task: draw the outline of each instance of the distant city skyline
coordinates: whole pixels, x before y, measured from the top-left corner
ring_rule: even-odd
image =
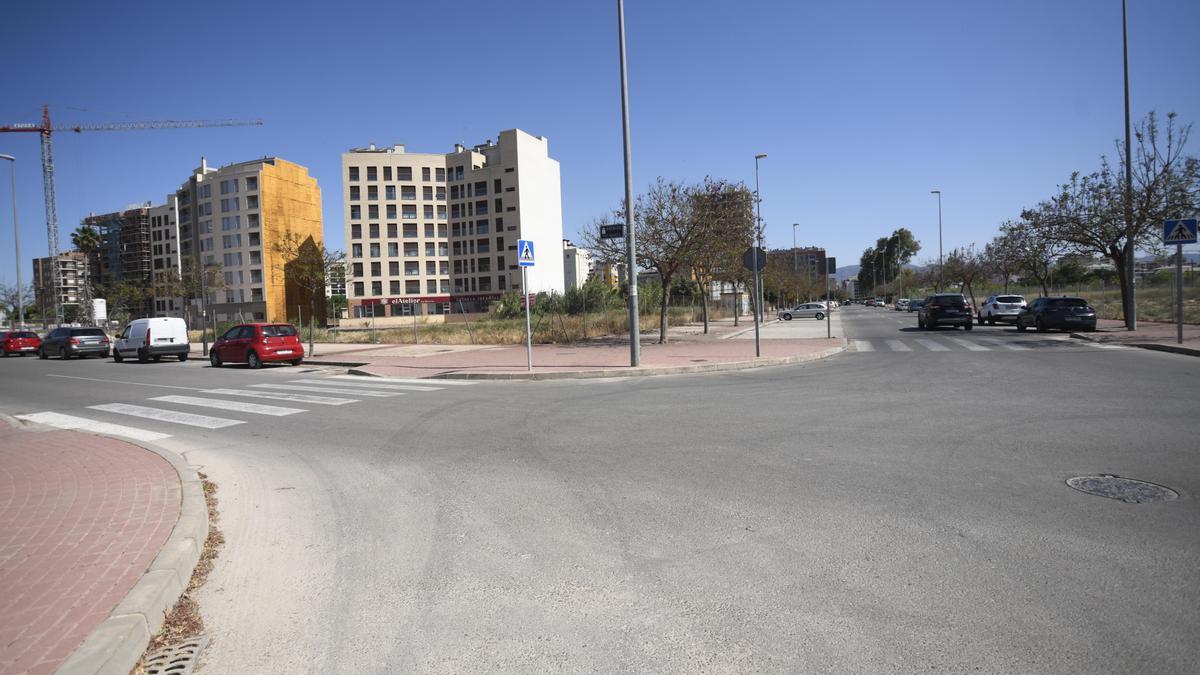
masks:
[[[762,211],[769,248],[791,248],[794,222],[797,244],[823,247],[843,265],[856,264],[863,249],[898,227],[909,227],[923,244],[916,263],[937,257],[937,205],[930,189],[943,190],[944,250],[989,241],[1002,221],[1047,197],[1074,171],[1093,171],[1123,133],[1120,1],[954,3],[944,2],[747,3],[731,13],[724,2],[630,2],[626,3],[634,186],[640,192],[658,176],[697,183],[707,175],[754,185],[754,155],[761,152]],[[111,7],[73,1],[9,15],[0,30],[0,58],[6,63],[0,124],[37,121],[46,102],[56,123],[262,117],[263,127],[54,134],[61,249],[83,217],[149,201],[158,205],[204,158],[215,167],[272,155],[307,167],[321,187],[326,245],[345,250],[339,157],[350,148],[403,142],[413,152],[450,153],[455,141],[471,147],[514,127],[548,139],[550,154],[561,163],[564,237],[578,242],[580,231],[619,203],[623,192],[615,3],[527,2],[506,7],[468,0],[451,8],[435,6],[255,4],[231,14],[136,2]],[[1132,115],[1136,123],[1151,111],[1177,113],[1182,124],[1200,123],[1200,91],[1196,90],[1200,4],[1189,0],[1135,0],[1129,4]],[[42,177],[37,134],[0,134],[0,152],[15,155],[23,280],[31,280],[30,259],[46,255]],[[9,162],[0,171],[0,283],[14,283]],[[180,29],[203,50],[181,49],[162,37]],[[1200,137],[1193,137],[1187,152],[1200,156]]]

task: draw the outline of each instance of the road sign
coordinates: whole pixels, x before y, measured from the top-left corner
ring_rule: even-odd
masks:
[[[751,247],[744,252],[743,259],[743,264],[746,269],[752,271],[760,271],[766,267],[766,249],[759,247]]]
[[[827,263],[827,274],[832,275],[836,274],[837,270],[836,257],[829,257],[826,259]]]
[[[600,227],[600,239],[612,239],[624,237],[624,223],[618,223],[616,224],[602,224]]]
[[[532,267],[535,265],[534,244],[533,240],[519,239],[517,243],[518,257],[518,262],[521,267]]]
[[[1182,219],[1178,220],[1168,220],[1164,222],[1163,241],[1164,244],[1192,244],[1197,243],[1197,219]]]

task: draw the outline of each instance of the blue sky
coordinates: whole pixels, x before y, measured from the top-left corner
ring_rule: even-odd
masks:
[[[853,264],[864,247],[899,226],[910,227],[924,244],[919,258],[937,257],[937,203],[929,189],[942,188],[945,249],[990,240],[1000,222],[1048,195],[1074,170],[1092,170],[1122,132],[1120,0],[721,2],[705,0],[630,0],[626,6],[635,188],[641,190],[658,175],[694,182],[708,175],[754,184],[754,153],[769,153],[760,168],[768,246],[790,246],[795,222],[800,243],[823,245],[844,264]],[[204,157],[218,165],[272,154],[307,166],[323,188],[326,237],[331,248],[343,247],[339,154],[353,146],[402,142],[412,151],[446,152],[457,142],[476,145],[512,126],[549,138],[551,153],[562,165],[564,234],[568,239],[620,200],[623,189],[615,1],[539,0],[452,3],[261,2],[205,7],[204,3],[43,3],[36,12],[8,12],[0,31],[0,123],[37,121],[41,103],[49,103],[56,123],[262,117],[263,127],[70,134],[55,135],[59,221],[64,248],[82,216],[149,200],[160,203]],[[1135,120],[1151,110],[1177,112],[1183,122],[1200,121],[1200,4],[1194,0],[1132,0],[1130,8],[1132,107]],[[29,279],[30,259],[47,251],[37,136],[0,133],[0,153],[17,155],[23,277]],[[0,283],[14,281],[8,165],[0,169]],[[1200,155],[1200,134],[1189,149]]]

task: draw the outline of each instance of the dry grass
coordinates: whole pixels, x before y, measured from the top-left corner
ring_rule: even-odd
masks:
[[[206,474],[200,473],[209,519],[209,528],[202,552],[186,589],[167,616],[159,632],[151,638],[143,657],[165,647],[202,634],[205,626],[194,595],[204,585],[225,542],[223,534],[215,525],[219,520],[218,504],[216,496],[217,486],[208,480]],[[141,675],[145,672],[143,664],[141,660],[132,672]]]

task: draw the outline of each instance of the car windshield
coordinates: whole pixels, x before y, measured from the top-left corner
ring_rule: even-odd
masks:
[[[79,328],[77,329],[72,329],[71,335],[76,336],[104,336],[105,334],[100,328]]]
[[[262,327],[262,333],[264,337],[280,337],[293,336],[297,335],[297,331],[295,327],[291,325],[269,325]]]
[[[8,338],[37,338],[36,334],[31,332],[25,331],[18,331],[9,333]]]
[[[1018,303],[1023,302],[1023,297],[1019,296],[1000,296],[996,298],[996,302],[1005,303]]]
[[[1049,305],[1053,307],[1086,307],[1087,305],[1086,301],[1080,298],[1062,298],[1060,299],[1054,299],[1049,302]]]

